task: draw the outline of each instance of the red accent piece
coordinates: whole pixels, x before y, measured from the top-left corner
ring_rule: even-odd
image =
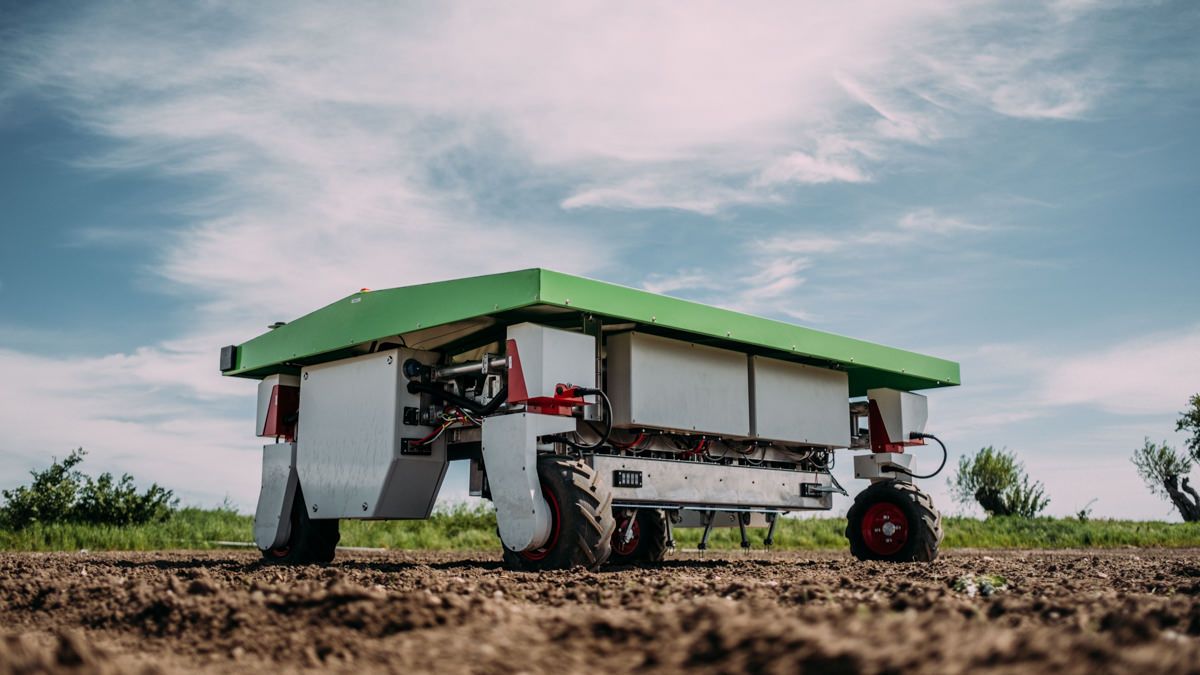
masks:
[[[890,502],[880,502],[869,507],[862,521],[861,528],[863,540],[871,551],[879,555],[886,556],[893,555],[902,549],[908,538],[909,524],[901,508]],[[884,530],[891,530],[890,535]]]
[[[508,388],[507,403],[512,404],[524,403],[528,412],[564,416],[572,416],[575,407],[586,404],[583,398],[563,395],[530,397],[522,368],[519,350],[515,340],[509,339],[506,343],[506,352],[511,362],[508,370],[507,383]],[[555,390],[563,390],[566,385],[559,384]],[[567,394],[574,393],[570,389]]]
[[[506,352],[510,360],[510,364],[507,376],[507,384],[508,390],[507,403],[512,404],[521,403],[527,401],[529,397],[524,377],[518,348],[515,340],[509,339],[506,343]]]
[[[561,514],[557,498],[544,482],[541,486],[543,495],[551,510],[551,531],[546,543],[540,548],[519,552],[520,556],[531,561],[539,561],[545,558],[556,545],[560,536],[561,524]]]
[[[295,438],[299,400],[299,387],[276,384],[273,388],[264,423],[259,435],[265,437],[281,437],[290,442]]]
[[[633,554],[640,542],[640,527],[637,520],[636,515],[628,516],[619,522],[612,536],[612,547],[614,552],[623,556],[629,556]],[[624,541],[624,535],[626,528],[630,527],[629,523],[632,518],[632,523],[631,536],[628,542]]]
[[[530,399],[526,401],[526,410],[531,413],[564,416],[571,416],[574,411],[573,405],[562,405],[562,401],[553,398],[545,397]]]

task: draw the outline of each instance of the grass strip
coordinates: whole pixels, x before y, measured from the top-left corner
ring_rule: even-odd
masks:
[[[946,533],[943,548],[996,548],[1041,549],[1135,547],[1200,547],[1200,523],[1177,523],[1094,519],[1082,521],[1076,519],[995,517],[984,520],[951,516],[943,520]],[[184,508],[162,523],[123,527],[70,524],[37,524],[19,531],[0,530],[0,550],[19,551],[208,549],[217,541],[252,542],[252,517],[221,509],[212,510]],[[414,521],[342,521],[342,544],[346,546],[408,550],[483,550],[499,548],[494,511],[487,505],[475,507],[459,506],[437,511],[430,519]],[[844,518],[784,518],[776,533],[776,550],[842,549],[846,547]],[[714,531],[709,543],[712,549],[736,549],[741,547],[737,528],[721,528]],[[677,545],[683,548],[695,548],[701,533],[699,529],[677,529]],[[760,548],[765,529],[750,530],[753,548]]]

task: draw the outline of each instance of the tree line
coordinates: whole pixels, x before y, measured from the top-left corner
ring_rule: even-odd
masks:
[[[961,504],[978,504],[988,515],[1011,516],[1030,518],[1038,516],[1050,502],[1041,482],[1032,481],[1013,452],[988,446],[973,454],[961,457],[955,473],[950,480],[951,493]],[[1200,495],[1191,485],[1188,475],[1195,464],[1200,463],[1200,393],[1190,397],[1186,408],[1176,422],[1176,431],[1186,432],[1185,450],[1177,450],[1164,442],[1154,443],[1147,436],[1142,447],[1134,450],[1131,460],[1146,486],[1152,493],[1170,501],[1186,522],[1200,522]],[[1079,512],[1080,519],[1086,519],[1090,507],[1086,506]]]

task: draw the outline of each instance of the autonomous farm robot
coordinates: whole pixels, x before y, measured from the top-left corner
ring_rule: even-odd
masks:
[[[263,448],[262,486],[255,518],[255,539],[266,558],[286,562],[329,562],[335,554],[341,519],[416,519],[429,517],[450,461],[469,461],[470,493],[494,502],[505,564],[512,569],[535,570],[659,561],[673,544],[673,527],[703,527],[702,549],[714,527],[738,527],[748,548],[747,527],[768,527],[764,543],[770,546],[780,517],[788,512],[831,509],[833,493],[847,494],[830,473],[837,450],[855,450],[854,474],[871,482],[850,507],[846,532],[852,553],[863,560],[930,561],[943,538],[939,512],[917,486],[909,446],[925,444],[926,398],[912,391],[960,384],[957,363],[541,268],[377,291],[361,291],[239,345],[222,348],[219,369],[226,375],[258,379],[257,435],[275,440]]]

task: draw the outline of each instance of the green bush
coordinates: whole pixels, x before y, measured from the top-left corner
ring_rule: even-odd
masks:
[[[1185,444],[1190,454],[1191,459],[1200,463],[1200,394],[1194,394],[1189,398],[1188,407],[1185,411],[1181,412],[1177,424],[1176,430],[1188,434]]]
[[[137,492],[132,475],[125,474],[118,480],[107,472],[94,479],[74,468],[83,461],[85,451],[79,447],[61,461],[55,459],[46,470],[31,472],[33,479],[30,485],[2,491],[5,502],[0,509],[0,525],[11,530],[20,530],[37,524],[48,525],[71,523],[118,526],[161,522],[169,517],[177,502],[172,492],[154,484],[143,493]]]
[[[1040,482],[1031,482],[1022,465],[1011,451],[995,449],[991,446],[986,446],[973,455],[967,455],[960,458],[956,473],[949,483],[956,500],[964,504],[977,503],[990,515],[1034,518],[1046,508],[1050,500],[1045,496],[1044,489]]]

